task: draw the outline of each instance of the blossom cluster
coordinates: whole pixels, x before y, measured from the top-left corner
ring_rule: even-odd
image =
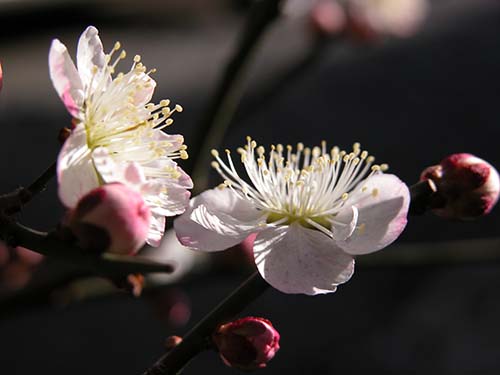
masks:
[[[55,88],[68,111],[74,117],[74,126],[58,157],[57,166],[60,199],[70,210],[69,225],[82,246],[120,253],[135,254],[145,241],[158,246],[164,232],[165,217],[182,214],[174,223],[178,240],[188,248],[204,251],[224,250],[254,235],[253,251],[257,267],[263,278],[275,288],[286,293],[303,293],[311,295],[332,292],[353,275],[355,256],[376,251],[393,242],[405,227],[409,203],[408,187],[394,175],[384,173],[386,165],[374,165],[374,159],[356,143],[351,152],[341,151],[337,146],[327,150],[326,142],[311,149],[299,143],[294,151],[291,146],[273,145],[268,152],[249,137],[245,145],[238,152],[248,178],[241,178],[227,149],[227,162],[213,149],[215,161],[211,164],[223,178],[223,184],[190,200],[191,179],[176,162],[187,157],[183,136],[166,134],[163,129],[172,124],[172,114],[183,111],[180,105],[170,106],[170,100],[161,100],[158,104],[150,103],[156,84],[138,55],[134,57],[129,71],[117,73],[119,63],[127,57],[119,42],[106,54],[96,28],[89,26],[78,41],[77,66],[72,61],[65,46],[57,39],[52,42],[49,57],[50,74]]]

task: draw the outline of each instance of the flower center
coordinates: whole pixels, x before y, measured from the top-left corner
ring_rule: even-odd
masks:
[[[226,149],[227,165],[220,157],[216,150],[212,150],[212,154],[216,160],[211,164],[223,178],[225,182],[220,186],[230,188],[242,198],[251,201],[254,206],[267,214],[267,224],[286,225],[297,222],[304,226],[318,229],[332,235],[330,229],[334,225],[346,225],[334,219],[343,207],[352,192],[368,177],[375,173],[380,173],[388,168],[387,164],[373,165],[374,157],[368,155],[368,151],[362,151],[359,143],[354,143],[352,152],[341,151],[337,146],[328,150],[324,140],[319,147],[307,148],[300,142],[294,151],[292,146],[272,145],[267,157],[264,147],[258,146],[255,141],[247,136],[247,144],[238,150],[250,183],[240,177],[232,160],[230,151]],[[371,194],[362,194],[360,200],[363,196]]]
[[[178,104],[171,108],[169,100],[161,100],[159,104],[145,103],[151,98],[155,83],[149,76],[155,69],[146,72],[146,68],[141,62],[141,57],[137,54],[133,60],[133,64],[127,73],[120,72],[114,76],[116,67],[120,61],[126,58],[126,53],[123,49],[112,63],[113,54],[121,49],[121,44],[117,41],[112,50],[105,57],[106,65],[100,69],[94,66],[89,84],[85,88],[84,103],[80,120],[84,125],[86,130],[88,147],[92,150],[98,147],[106,147],[111,154],[121,155],[125,159],[138,161],[145,163],[156,160],[158,157],[167,156],[172,159],[179,158],[186,159],[188,156],[184,145],[167,155],[165,150],[172,149],[172,143],[154,136],[153,130],[160,130],[172,124],[171,116],[176,112],[182,112],[182,107]]]

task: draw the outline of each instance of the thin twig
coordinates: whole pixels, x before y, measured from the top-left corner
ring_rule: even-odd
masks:
[[[56,175],[56,162],[53,162],[37,179],[26,188],[20,188],[13,192],[4,195],[0,197],[0,208],[7,214],[11,215],[20,211],[22,206],[29,202],[36,195],[46,189],[47,183]]]
[[[143,375],[170,375],[177,374],[188,362],[209,345],[209,340],[215,328],[220,324],[232,318],[267,290],[269,286],[262,278],[258,272],[255,272],[232,293],[227,297],[213,310],[208,314],[188,333],[184,337],[181,343],[179,344],[158,360],[152,367],[144,372]]]
[[[151,260],[138,257],[105,253],[101,254],[90,253],[82,249],[75,245],[66,243],[54,235],[36,231],[21,225],[8,218],[0,216],[0,235],[7,243],[16,246],[22,246],[46,256],[53,257],[87,270],[97,275],[113,278],[136,273],[172,273],[175,267],[171,264],[159,263]]]

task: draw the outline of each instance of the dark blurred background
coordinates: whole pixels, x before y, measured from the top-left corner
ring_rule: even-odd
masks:
[[[282,18],[271,27],[253,59],[242,103],[223,141],[223,147],[236,148],[248,134],[261,143],[318,144],[322,139],[348,149],[356,140],[410,185],[417,181],[421,170],[453,152],[470,152],[499,167],[500,109],[500,2],[493,0],[435,0],[420,32],[413,37],[369,45],[351,42],[331,43],[299,72],[289,76],[276,91],[276,82],[311,53],[313,38],[304,19]],[[398,244],[386,252],[429,250],[453,252],[455,246],[468,249],[471,255],[463,261],[427,261],[417,256],[417,262],[360,265],[352,280],[330,296],[312,297],[285,295],[271,289],[246,312],[271,319],[282,335],[282,348],[263,374],[309,374],[364,373],[432,373],[449,374],[474,373],[497,374],[500,370],[500,265],[496,256],[480,257],[485,246],[500,255],[498,234],[500,211],[497,206],[489,216],[472,222],[447,222],[431,215],[412,217]],[[59,147],[56,133],[71,120],[52,87],[48,74],[47,57],[51,40],[57,36],[75,56],[77,38],[89,23],[98,27],[106,49],[119,39],[130,56],[140,53],[146,66],[159,69],[154,76],[158,83],[154,102],[167,97],[185,108],[168,131],[184,134],[187,145],[197,133],[196,127],[205,112],[227,59],[231,56],[248,9],[248,2],[188,0],[154,1],[96,1],[0,1],[0,55],[5,79],[0,97],[0,192],[6,192],[31,181],[56,158]],[[34,306],[0,318],[0,374],[139,374],[161,355],[163,338],[184,332],[244,278],[245,272],[224,272],[207,271],[178,284],[192,309],[187,325],[172,327],[156,317],[146,299],[134,299],[123,294],[92,299],[65,307]],[[63,213],[54,182],[19,215],[20,222],[44,230],[54,227]],[[235,373],[209,352],[193,360],[184,373]]]

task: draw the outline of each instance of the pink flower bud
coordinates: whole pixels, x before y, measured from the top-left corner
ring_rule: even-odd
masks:
[[[434,213],[442,217],[464,219],[471,219],[489,213],[499,198],[500,180],[498,173],[495,168],[485,161],[473,155],[465,153],[457,153],[449,156],[442,160],[440,164],[426,168],[421,175],[420,180],[430,179],[434,181],[437,187],[437,192],[431,204]]]
[[[309,16],[311,25],[314,31],[315,31],[321,35],[330,36],[337,35],[344,31],[346,24],[346,15],[342,6],[337,2],[330,0],[319,0],[312,8]]]
[[[0,62],[0,90],[2,89],[3,85],[3,72],[2,67]]]
[[[265,367],[267,362],[271,360],[279,349],[279,342],[280,336],[269,320],[257,317],[245,317],[226,324],[220,325],[213,335],[213,340],[219,351],[220,356],[226,365],[242,370],[249,371]]]
[[[80,199],[75,209],[70,213],[69,226],[79,241],[80,246],[87,249],[130,255],[135,254],[144,244],[148,234],[150,219],[150,210],[139,193],[122,184],[112,183],[96,188]]]

